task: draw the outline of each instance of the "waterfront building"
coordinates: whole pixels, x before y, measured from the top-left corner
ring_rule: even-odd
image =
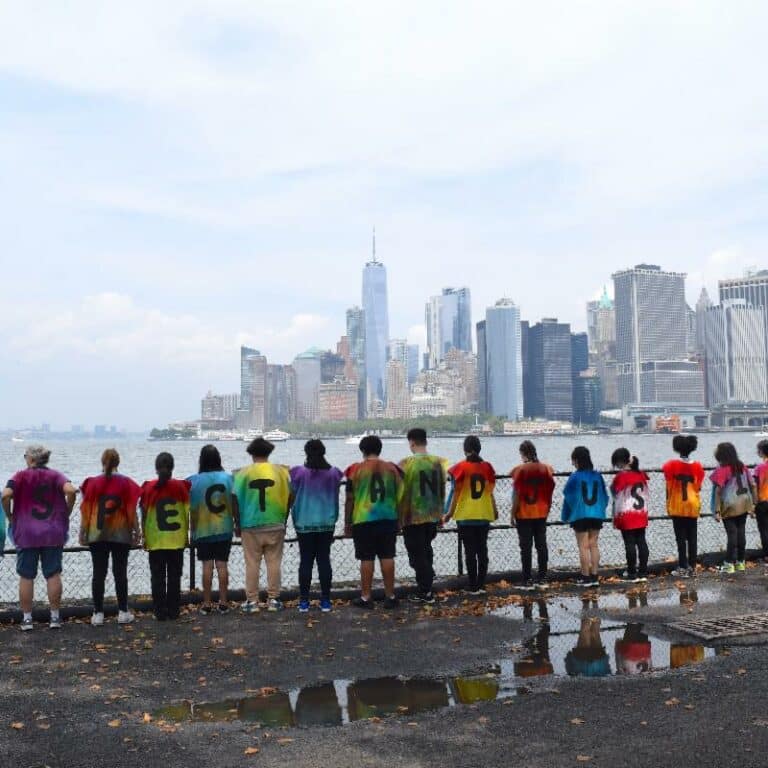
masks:
[[[389,359],[386,369],[387,387],[387,401],[385,411],[386,418],[397,419],[407,419],[410,415],[410,400],[406,365],[400,359]]]
[[[372,260],[366,263],[363,271],[362,292],[362,299],[365,327],[365,348],[367,395],[367,406],[370,411],[374,399],[384,404],[386,397],[385,367],[386,363],[386,348],[389,337],[387,282],[386,267],[376,258],[375,231],[374,232]]]
[[[523,365],[529,378],[531,401],[525,410],[531,417],[567,421],[573,421],[573,393],[572,358],[570,324],[560,323],[554,318],[545,318],[528,329],[527,359],[523,359]]]
[[[520,309],[511,299],[503,298],[492,307],[487,308],[485,321],[486,361],[485,377],[487,390],[488,411],[491,415],[505,417],[512,421],[519,420],[523,414],[523,390]]]
[[[359,307],[355,306],[346,311],[346,335],[348,339],[350,355],[356,370],[356,380],[359,392],[358,397],[358,418],[365,417],[367,399],[366,368],[365,318],[365,312]]]
[[[425,322],[427,334],[428,368],[436,369],[449,350],[458,349],[467,352],[472,352],[471,326],[471,295],[469,288],[443,288],[441,295],[431,297],[425,307]]]
[[[249,429],[264,430],[266,422],[266,402],[267,358],[257,350],[242,345],[241,350],[241,382],[240,403],[235,415],[235,420],[238,427],[242,429]]]
[[[608,295],[605,285],[602,294],[598,300],[587,302],[587,328],[589,351],[597,356],[612,359],[615,355],[616,333],[616,319],[614,303]]]
[[[224,420],[232,421],[238,408],[240,407],[240,393],[218,394],[214,394],[210,389],[201,402],[201,420]]]
[[[484,414],[488,412],[487,373],[486,321],[482,320],[477,323],[476,328],[477,350],[477,372],[476,376],[477,380],[478,408],[479,413]]]
[[[702,370],[688,359],[688,321],[684,290],[685,274],[663,271],[656,265],[642,264],[613,274],[616,312],[616,346],[619,398],[621,405],[641,403],[678,403],[703,404],[704,387]],[[664,397],[669,392],[671,399]]]
[[[318,386],[318,405],[316,421],[324,422],[353,421],[357,419],[358,395],[358,384],[341,379],[331,382],[321,382]]]
[[[300,422],[309,423],[317,421],[319,405],[319,388],[322,381],[322,357],[323,351],[316,348],[312,348],[294,358],[292,366],[295,372],[296,416]]]
[[[744,277],[721,280],[719,282],[719,300],[721,304],[726,301],[743,300],[754,309],[760,309],[763,313],[764,324],[766,329],[765,333],[766,345],[768,345],[768,270],[749,271]],[[768,368],[764,375],[768,376]]]
[[[417,344],[407,344],[407,372],[409,385],[413,384],[420,370],[419,345]]]
[[[708,308],[704,314],[704,352],[706,364],[707,402],[710,407],[736,402],[749,403],[768,403],[768,389],[765,333],[764,310],[752,307],[744,299],[724,300],[720,305]]]
[[[290,365],[268,364],[267,369],[267,410],[266,427],[271,428],[287,424],[296,420],[296,377],[294,368]]]

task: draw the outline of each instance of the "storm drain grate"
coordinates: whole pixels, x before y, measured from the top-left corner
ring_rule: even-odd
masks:
[[[768,633],[768,612],[759,613],[730,617],[707,619],[687,619],[668,625],[672,628],[705,640],[715,640],[757,634]]]

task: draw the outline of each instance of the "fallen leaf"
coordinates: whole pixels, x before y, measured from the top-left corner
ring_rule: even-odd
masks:
[[[576,725],[580,725],[584,724],[585,720],[581,718],[577,717],[576,718],[572,718],[570,721],[571,724]]]
[[[115,719],[108,722],[107,725],[112,728],[116,728],[120,726],[121,725],[121,721],[119,719]]]
[[[260,749],[257,747],[247,747],[244,751],[245,756],[246,755],[252,755],[256,754],[260,752]]]
[[[663,703],[667,706],[675,706],[680,703],[679,699],[675,697],[672,697]]]
[[[238,656],[243,656],[247,655],[247,650],[243,647],[239,647],[241,648],[237,648],[233,649],[232,654]]]
[[[691,704],[687,704],[683,707],[687,710],[694,710],[695,708],[695,706]]]
[[[579,762],[587,762],[591,760],[591,756],[585,755],[577,755],[575,759]]]
[[[38,723],[37,728],[43,730],[47,730],[51,728],[50,724],[45,722],[40,722],[42,723]]]
[[[12,722],[10,725],[11,728],[16,730],[20,730],[24,729],[25,726],[23,722]]]
[[[295,740],[294,739],[289,737],[283,737],[277,739],[277,743],[283,745],[291,743]]]
[[[147,712],[146,711],[143,715],[143,721],[144,723],[148,723],[152,722],[152,718],[153,719],[151,714]]]

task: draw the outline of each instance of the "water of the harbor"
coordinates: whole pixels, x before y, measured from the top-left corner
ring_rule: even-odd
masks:
[[[161,451],[170,451],[176,459],[176,476],[185,477],[196,472],[202,442],[157,442],[133,438],[110,442],[96,439],[52,440],[46,444],[52,451],[50,466],[66,474],[76,485],[100,471],[100,454],[106,447],[116,447],[121,455],[120,471],[141,482],[154,477],[154,458]],[[610,469],[611,452],[622,445],[638,456],[642,468],[657,468],[674,455],[671,449],[672,436],[666,435],[613,435],[547,436],[533,437],[541,460],[549,463],[559,472],[571,471],[570,455],[575,445],[587,445],[597,469]],[[733,441],[745,463],[754,464],[758,439],[753,433],[700,433],[698,452],[693,456],[706,466],[714,465],[713,451],[720,441]],[[65,555],[64,585],[67,598],[84,598],[90,593],[90,557],[86,552]],[[518,569],[520,565],[516,532],[492,531],[489,541],[490,567],[492,571]],[[482,453],[499,474],[506,474],[519,460],[518,447],[522,437],[484,437]],[[558,526],[549,529],[550,561],[553,567],[573,567],[578,560],[571,530]],[[652,562],[671,559],[676,552],[670,521],[652,521],[648,534]],[[333,544],[334,581],[354,581],[359,573],[350,541]],[[457,572],[456,537],[445,533],[436,539],[435,569],[438,575],[453,575]],[[2,484],[24,465],[24,443],[0,441],[0,480]],[[360,458],[359,450],[342,439],[327,439],[327,460],[343,469]],[[149,589],[145,552],[133,551],[130,557],[130,591],[142,595]],[[721,526],[710,519],[700,521],[699,552],[715,551],[723,548],[725,536]],[[602,562],[620,564],[624,558],[621,536],[608,524],[601,535]],[[15,600],[17,585],[12,555],[0,559],[0,603]],[[217,442],[226,469],[233,469],[250,462],[245,442]],[[271,460],[291,466],[303,462],[303,439],[277,443]],[[430,450],[454,462],[462,459],[462,437],[430,439]],[[298,547],[287,544],[282,568],[285,587],[297,584]],[[405,437],[384,439],[383,458],[397,462],[410,453]],[[661,475],[651,475],[651,514],[664,515],[664,487]],[[501,523],[509,523],[509,482],[501,481],[496,488]],[[233,589],[243,586],[242,552],[235,546],[231,563]],[[410,579],[412,575],[401,541],[396,562],[399,578]],[[559,479],[550,519],[558,519],[563,479]],[[69,545],[76,545],[79,516],[76,506],[71,525]],[[748,523],[748,546],[756,548],[758,540],[754,521]],[[36,594],[42,598],[44,585],[39,578]],[[708,511],[708,492],[703,492],[704,511]],[[288,536],[294,535],[289,523]]]

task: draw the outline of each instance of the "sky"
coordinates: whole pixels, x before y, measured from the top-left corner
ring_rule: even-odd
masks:
[[[0,427],[109,423],[136,430],[199,415],[199,399],[208,391],[239,390],[239,344],[255,345],[273,362],[286,363],[312,345],[332,348],[344,330],[346,308],[361,301],[361,273],[376,226],[378,255],[388,268],[391,336],[422,340],[425,300],[447,286],[471,287],[474,322],[502,295],[516,300],[526,320],[555,316],[583,331],[586,301],[598,295],[614,271],[645,261],[688,273],[687,296],[692,306],[704,284],[715,298],[718,279],[768,265],[768,102],[759,72],[768,72],[768,5],[761,1],[519,2],[345,2],[218,0],[12,3],[0,0],[0,259],[3,289],[0,321]]]

